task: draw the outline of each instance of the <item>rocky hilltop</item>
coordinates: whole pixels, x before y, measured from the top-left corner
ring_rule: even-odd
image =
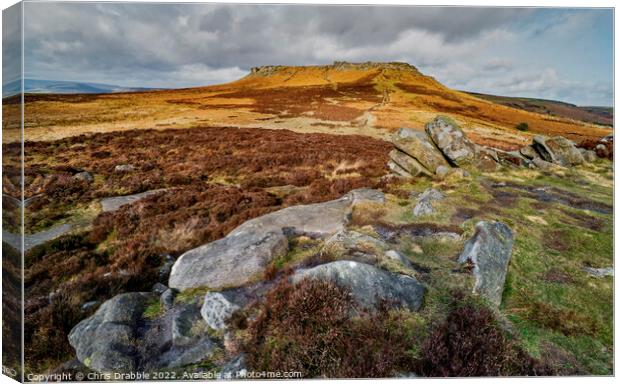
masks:
[[[280,65],[274,66],[263,66],[251,68],[249,76],[271,76],[280,73],[289,73],[292,71],[316,70],[327,71],[358,71],[381,70],[388,70],[410,72],[420,74],[416,67],[408,63],[402,62],[369,62],[355,63],[343,61],[336,61],[330,65],[302,66],[284,66]]]

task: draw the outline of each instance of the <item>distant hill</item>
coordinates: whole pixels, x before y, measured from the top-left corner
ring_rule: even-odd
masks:
[[[407,63],[358,63],[336,62],[331,65],[309,66],[266,66],[254,68],[243,78],[229,83],[202,87],[133,93],[116,92],[96,95],[90,94],[28,94],[25,99],[29,118],[37,122],[26,129],[30,140],[51,140],[82,133],[154,128],[159,129],[201,127],[244,127],[291,130],[304,133],[315,132],[334,134],[357,134],[389,140],[392,133],[402,126],[423,130],[426,123],[439,114],[448,115],[460,124],[471,139],[476,143],[509,150],[527,145],[533,134],[560,135],[579,142],[585,139],[597,139],[612,133],[610,128],[565,117],[539,113],[508,106],[466,93],[451,89]],[[515,128],[521,123],[527,123],[530,128],[526,133]],[[5,103],[5,113],[17,108],[17,104]]]
[[[137,88],[125,87],[114,85],[98,83],[76,82],[72,81],[50,80],[25,79],[24,82],[25,93],[32,93],[77,94],[98,94],[124,92],[134,92],[154,90],[150,88]],[[20,87],[20,79],[3,85],[2,92],[3,97],[7,97],[19,93]]]
[[[469,94],[492,102],[510,107],[547,115],[567,118],[607,126],[613,126],[613,107],[581,106],[559,101],[531,98],[499,96],[472,92],[468,92]]]

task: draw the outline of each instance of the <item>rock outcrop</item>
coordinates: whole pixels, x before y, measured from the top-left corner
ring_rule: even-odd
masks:
[[[339,199],[323,203],[290,207],[250,220],[239,226],[222,239],[212,242],[186,252],[178,258],[172,269],[169,280],[169,287],[181,290],[190,288],[203,287],[214,289],[239,286],[248,282],[258,275],[263,273],[268,264],[278,257],[285,255],[288,251],[288,235],[304,235],[316,238],[325,238],[345,228],[348,222],[351,209],[358,201],[384,202],[384,198],[382,192],[366,189],[352,191]]]
[[[452,163],[458,166],[466,165],[472,163],[475,157],[475,146],[466,136],[459,126],[450,118],[443,116],[438,116],[425,126],[425,130],[434,143]]]
[[[201,314],[203,318],[210,327],[215,330],[221,330],[226,329],[227,325],[226,323],[235,311],[239,310],[241,307],[234,303],[231,298],[224,293],[216,292],[210,292],[206,294],[201,310]]]
[[[481,221],[476,224],[474,236],[466,242],[463,250],[458,259],[459,263],[471,263],[473,266],[473,273],[476,281],[473,291],[488,299],[491,303],[497,306],[501,304],[503,290],[509,262],[511,257],[513,242],[513,234],[509,227],[502,223],[498,222]]]
[[[397,307],[407,308],[414,311],[419,309],[423,301],[425,289],[414,277],[388,272],[368,264],[352,261],[336,261],[320,265],[313,268],[298,270],[291,278],[295,284],[305,279],[314,279],[330,282],[349,290],[354,301],[362,308],[369,310],[377,309],[382,302]]]
[[[402,128],[397,131],[392,140],[397,150],[390,153],[390,158],[406,170],[408,170],[404,163],[408,161],[407,158],[412,159],[421,166],[420,173],[424,173],[430,175],[436,172],[437,168],[441,166],[447,166],[448,164],[442,153],[438,150],[426,134],[422,132],[407,128]],[[400,152],[397,158],[393,154]]]
[[[426,135],[422,132],[407,128],[400,128],[392,138],[395,149],[390,152],[388,166],[392,173],[398,177],[411,178],[422,176],[435,176],[442,179],[448,176],[455,168],[472,167],[484,172],[494,172],[499,170],[501,166],[537,168],[548,170],[556,166],[568,167],[594,161],[599,157],[609,157],[609,143],[601,141],[592,151],[577,147],[575,143],[561,136],[552,137],[534,136],[531,144],[514,151],[508,151],[476,145],[469,140],[458,124],[448,117],[438,116],[425,126]]]

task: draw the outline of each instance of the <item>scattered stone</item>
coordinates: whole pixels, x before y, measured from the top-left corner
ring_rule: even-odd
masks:
[[[475,155],[475,146],[466,136],[457,124],[450,118],[443,116],[439,116],[427,124],[425,128],[427,133],[435,144],[451,162],[459,166],[465,165],[473,162]]]
[[[305,235],[314,238],[325,238],[345,228],[349,220],[351,208],[359,202],[369,201],[380,203],[384,201],[385,197],[382,192],[370,189],[353,190],[339,199],[322,203],[289,207],[245,222],[223,238],[191,250],[180,256],[172,268],[168,286],[180,290],[199,287],[217,289],[242,285],[264,272],[267,266],[273,259],[285,255],[288,251],[288,236]]]
[[[427,174],[436,173],[437,168],[441,166],[448,166],[448,163],[442,154],[435,146],[428,136],[423,132],[408,128],[402,128],[397,131],[392,140],[396,147],[407,155],[415,159],[425,169]],[[399,162],[395,160],[398,164],[402,166]]]
[[[133,372],[137,368],[135,344],[135,330],[148,301],[157,297],[151,293],[126,293],[114,297],[101,305],[94,315],[82,321],[73,328],[69,335],[69,342],[76,351],[77,359],[89,368],[101,372]]]
[[[423,300],[425,289],[415,278],[404,275],[391,273],[367,264],[353,261],[335,261],[312,268],[299,270],[291,277],[294,285],[307,278],[331,282],[343,288],[350,290],[352,297],[360,307],[371,310],[376,309],[381,302],[389,303],[397,307],[403,307],[414,311],[419,309]]]
[[[609,276],[614,276],[614,272],[613,267],[601,268],[584,267],[583,270],[591,276],[599,278]]]
[[[394,250],[388,250],[388,251],[384,253],[385,257],[403,265],[404,266],[408,268],[411,268],[412,266],[409,260],[403,255],[399,252]]]
[[[432,175],[419,161],[412,157],[397,149],[393,149],[389,154],[390,159],[404,170],[411,176],[416,177],[422,175]]]
[[[435,189],[429,188],[420,195],[418,199],[418,203],[416,205],[413,209],[413,215],[417,217],[427,215],[434,214],[434,209],[432,203],[443,199],[446,197],[442,193]]]
[[[602,144],[597,144],[595,148],[595,151],[598,157],[605,158],[606,158],[609,156],[609,152],[606,145]]]
[[[85,171],[75,174],[73,177],[76,179],[84,181],[88,183],[92,183],[94,180],[93,176],[89,172]]]
[[[160,303],[162,307],[166,310],[168,310],[174,306],[174,302],[176,295],[176,291],[173,289],[168,289],[160,295]]]
[[[89,301],[85,303],[80,307],[83,312],[86,312],[95,307],[98,305],[99,305],[99,301]]]
[[[438,167],[437,166],[436,172],[435,170],[437,176],[440,178],[444,178],[448,175],[450,171],[450,167],[442,165]]]
[[[131,172],[135,170],[135,168],[133,165],[129,164],[123,164],[121,165],[116,165],[114,171],[117,172],[121,173],[124,172]]]
[[[200,313],[202,317],[211,328],[217,330],[222,330],[227,328],[227,322],[234,312],[241,308],[238,305],[230,301],[226,295],[220,292],[208,292],[205,297]]]
[[[464,249],[458,259],[459,263],[472,263],[474,267],[473,273],[475,277],[476,281],[473,291],[485,297],[493,304],[497,306],[501,304],[503,290],[509,262],[511,257],[513,242],[513,234],[509,227],[500,222],[481,221],[476,224],[474,236],[465,243]]]
[[[168,291],[168,287],[167,287],[163,284],[158,282],[154,284],[151,290],[152,292],[157,294],[158,295],[162,295],[167,289]]]

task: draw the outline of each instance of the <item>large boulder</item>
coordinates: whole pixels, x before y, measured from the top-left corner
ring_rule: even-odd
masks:
[[[417,160],[427,172],[435,173],[438,167],[448,165],[447,161],[441,153],[425,133],[408,128],[401,128],[393,135],[392,140],[395,146],[401,151]],[[392,157],[397,164],[404,166],[400,162]]]
[[[323,203],[295,206],[283,209],[245,222],[223,238],[188,251],[179,257],[172,268],[168,286],[180,290],[201,287],[216,289],[243,285],[263,273],[270,262],[288,252],[288,235],[305,235],[316,238],[325,238],[343,229],[349,221],[351,209],[357,202],[366,201],[381,203],[386,199],[380,191],[368,189],[353,190],[339,199]]]
[[[69,335],[69,342],[75,350],[79,361],[89,368],[101,372],[132,372],[137,370],[136,329],[139,321],[144,311],[146,304],[151,300],[158,298],[154,293],[125,293],[112,298],[101,305],[94,315],[84,320],[74,327]]]
[[[435,144],[451,162],[458,166],[466,165],[472,163],[475,158],[475,146],[466,136],[459,126],[451,118],[443,116],[439,116],[424,126],[426,131]]]
[[[404,170],[413,177],[416,177],[422,175],[432,175],[419,161],[405,153],[397,149],[393,149],[389,154],[390,159]]]
[[[425,289],[415,278],[400,274],[391,273],[368,264],[352,261],[345,261],[341,260],[317,266],[313,268],[298,270],[291,278],[293,283],[296,284],[305,279],[313,279],[330,282],[341,287],[349,290],[354,301],[362,308],[375,311],[382,302],[393,306],[406,308],[414,311],[419,309],[423,301]]]
[[[549,138],[538,135],[533,138],[532,145],[540,155],[543,160],[563,166],[568,166],[582,164],[584,161],[583,157],[579,150],[573,142],[563,137],[559,136]]]
[[[509,227],[500,222],[481,221],[476,224],[474,236],[466,242],[463,250],[458,259],[459,263],[471,263],[474,267],[473,272],[475,279],[475,285],[473,291],[488,299],[491,303],[497,306],[501,304],[503,290],[509,262],[511,257],[513,242],[513,234]]]

